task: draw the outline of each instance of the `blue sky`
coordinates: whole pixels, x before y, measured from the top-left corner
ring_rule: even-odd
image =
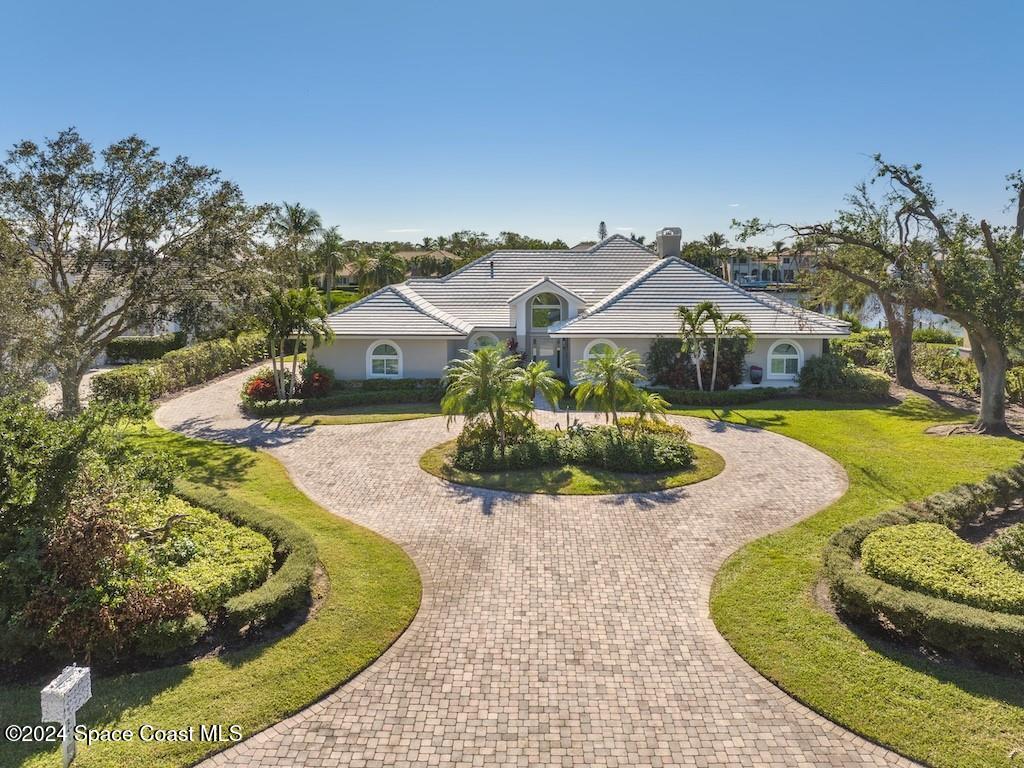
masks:
[[[1006,219],[1002,176],[1024,164],[1024,104],[1019,53],[1024,4],[928,2],[640,2],[323,2],[96,2],[8,3],[4,11],[5,39],[0,51],[0,145],[51,135],[71,124],[99,144],[136,132],[171,154],[216,166],[240,184],[250,201],[302,201],[351,238],[411,240],[464,227],[494,233],[505,229],[571,241],[594,237],[597,223],[650,235],[658,226],[681,225],[686,239],[727,228],[731,218],[752,216],[805,221],[829,216],[855,182],[867,176],[875,150],[901,162],[921,161],[944,201],[976,214]]]

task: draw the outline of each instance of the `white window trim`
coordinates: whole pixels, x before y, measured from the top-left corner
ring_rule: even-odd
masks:
[[[788,344],[794,347],[797,353],[797,372],[801,371],[804,363],[804,352],[802,346],[794,340],[788,339],[778,339],[769,348],[767,356],[765,376],[767,379],[780,380],[794,380],[795,374],[773,374],[771,371],[772,358],[776,348],[784,344]]]
[[[494,345],[496,346],[500,345],[501,341],[495,334],[488,332],[479,332],[471,336],[469,342],[469,347],[470,351],[474,351],[479,348],[475,346],[481,338],[487,337],[494,340]]]
[[[589,359],[592,348],[599,344],[604,344],[609,346],[613,350],[617,350],[618,346],[612,340],[599,338],[591,341],[587,344],[584,350],[582,359]]]
[[[366,378],[389,378],[387,379],[403,378],[403,366],[404,356],[401,347],[395,342],[389,339],[377,339],[368,346],[366,353]],[[372,368],[372,364],[375,357],[372,352],[381,344],[387,344],[395,348],[397,352],[398,364],[398,371],[397,375],[380,374],[374,374]],[[390,359],[390,356],[376,356],[380,359]]]
[[[566,319],[567,311],[567,302],[564,297],[552,290],[543,290],[534,294],[527,299],[526,306],[527,321],[529,329],[532,331],[547,332],[551,326]],[[557,306],[559,313],[559,319],[549,324],[548,326],[540,327],[533,326],[533,312],[535,308],[540,309],[552,309]],[[546,294],[554,296],[558,299],[557,304],[544,304],[534,305],[535,300]],[[566,301],[565,306],[562,301]]]

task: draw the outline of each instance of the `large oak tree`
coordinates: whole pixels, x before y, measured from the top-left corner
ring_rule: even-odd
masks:
[[[162,161],[156,148],[134,135],[97,152],[72,128],[38,145],[28,140],[13,147],[0,167],[0,228],[15,250],[13,257],[31,265],[44,292],[42,313],[50,359],[59,374],[65,412],[79,411],[79,386],[84,373],[110,340],[139,326],[173,318],[183,307],[230,302],[240,279],[254,269],[250,256],[268,212],[264,207],[249,207],[237,185],[221,179],[218,171],[180,157]]]

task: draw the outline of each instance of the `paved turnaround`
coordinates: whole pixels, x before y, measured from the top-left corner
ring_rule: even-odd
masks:
[[[829,458],[803,444],[769,432],[699,419],[681,419],[696,441],[723,454],[727,468],[716,478],[686,488],[651,494],[589,497],[522,495],[449,485],[418,469],[422,452],[451,436],[441,418],[368,425],[284,427],[243,419],[235,406],[244,373],[178,397],[157,410],[159,424],[195,436],[259,446],[279,457],[303,492],[328,509],[394,539],[413,557],[423,580],[423,605],[400,640],[364,673],[311,707],[207,761],[210,766],[586,766],[910,766],[909,762],[859,738],[799,705],[756,673],[721,639],[708,615],[711,578],[728,554],[745,542],[811,514],[839,496],[847,486],[844,471]]]

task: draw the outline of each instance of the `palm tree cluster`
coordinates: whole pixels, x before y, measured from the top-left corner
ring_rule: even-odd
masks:
[[[703,390],[702,363],[705,352],[705,341],[709,339],[712,343],[712,357],[710,390],[715,391],[721,343],[724,338],[744,338],[749,346],[753,340],[747,317],[741,313],[724,314],[714,302],[703,301],[690,308],[681,305],[676,311],[680,321],[680,336],[684,354],[689,355],[695,366],[698,390]]]
[[[663,419],[669,405],[661,395],[641,389],[635,383],[643,378],[640,356],[633,350],[608,348],[603,353],[581,360],[574,373],[578,382],[572,393],[579,409],[591,402],[609,418],[620,435],[624,432],[618,416],[624,410],[632,410],[637,413],[632,435],[636,437],[647,419],[658,420]]]
[[[326,312],[318,291],[311,287],[298,289],[274,290],[264,302],[263,321],[267,328],[268,348],[275,387],[279,399],[289,400],[295,393],[298,361],[301,353],[317,346],[333,337],[326,323]],[[291,377],[285,375],[287,363],[287,342],[290,338],[296,340],[291,360]]]

